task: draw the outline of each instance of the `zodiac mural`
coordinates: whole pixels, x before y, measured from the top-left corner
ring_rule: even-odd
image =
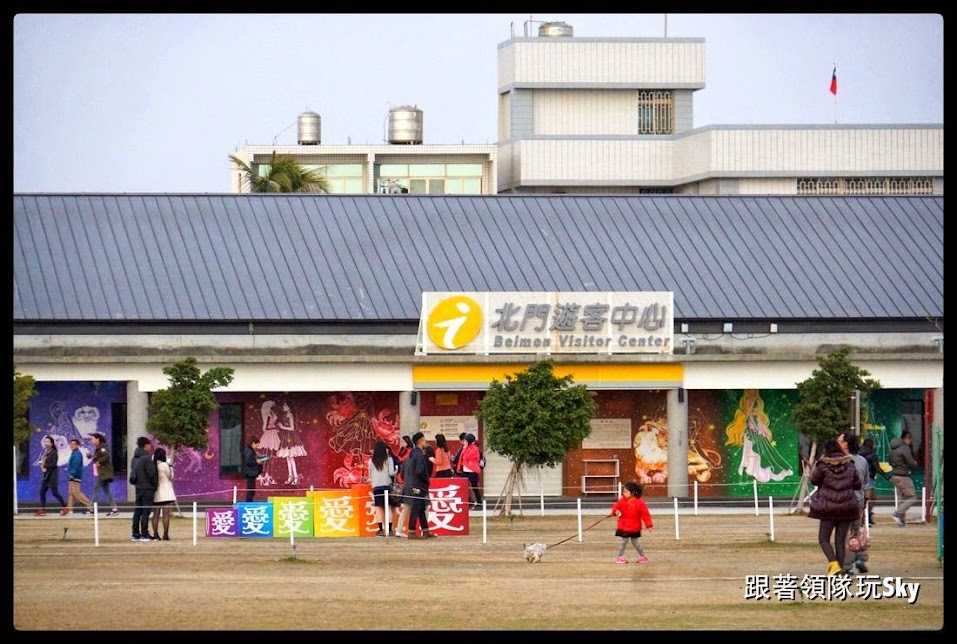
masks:
[[[637,480],[642,485],[667,483],[668,465],[667,442],[668,438],[667,419],[662,410],[657,416],[648,419],[637,429],[633,441],[635,460],[635,472]],[[700,436],[702,428],[709,427],[698,409],[696,414],[689,415],[688,473],[691,478],[703,483],[711,479],[713,471],[721,469],[722,455],[717,451],[702,445]]]
[[[760,483],[766,483],[770,481],[780,481],[792,475],[793,471],[787,462],[778,451],[776,442],[773,437],[769,418],[764,409],[764,402],[758,390],[754,389],[745,389],[742,395],[733,419],[726,427],[726,445],[742,446],[742,450],[737,474],[750,476]]]

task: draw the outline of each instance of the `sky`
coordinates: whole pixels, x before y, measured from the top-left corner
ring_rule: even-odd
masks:
[[[228,193],[231,189],[229,156],[243,145],[295,145],[298,115],[310,110],[321,115],[321,144],[383,144],[390,108],[413,104],[423,111],[423,139],[426,144],[494,144],[497,140],[497,47],[512,35],[537,34],[541,22],[566,22],[578,37],[692,37],[705,39],[705,88],[694,93],[694,126],[758,124],[943,124],[943,16],[929,13],[779,14],[311,14],[63,14],[21,13],[13,17],[14,192]],[[838,95],[829,93],[833,65],[837,65]]]

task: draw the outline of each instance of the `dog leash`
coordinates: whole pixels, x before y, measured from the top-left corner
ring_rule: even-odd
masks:
[[[603,517],[594,523],[583,529],[582,532],[587,531],[601,523],[607,519],[614,516],[612,513]],[[554,544],[546,546],[546,549],[550,549],[558,546],[578,536],[578,533],[577,533]]]

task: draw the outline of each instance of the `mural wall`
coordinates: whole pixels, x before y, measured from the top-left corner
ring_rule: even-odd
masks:
[[[59,456],[58,465],[62,470],[59,478],[61,495],[66,499],[68,488],[66,467],[70,454],[69,441],[74,438],[78,439],[83,457],[84,472],[81,489],[91,500],[94,480],[90,456],[93,452],[91,437],[94,432],[106,434],[108,446],[113,446],[113,429],[112,404],[126,402],[126,382],[42,382],[35,385],[38,394],[31,400],[29,420],[35,428],[28,441],[28,451],[18,451],[17,478],[18,500],[32,502],[39,501],[39,491],[41,480],[40,459],[43,452],[41,441],[48,433],[53,439]],[[126,500],[126,481],[122,477],[112,485],[114,497],[118,502]],[[56,501],[49,493],[47,499],[56,508]]]
[[[349,392],[287,393],[222,393],[218,398],[222,404],[241,404],[241,441],[260,438],[260,451],[271,455],[257,484],[257,499],[315,489],[346,489],[363,481],[374,442],[381,438],[397,453],[400,441],[398,392]],[[701,390],[688,392],[688,458],[689,496],[696,481],[700,497],[751,497],[755,480],[760,497],[791,498],[800,483],[799,433],[788,418],[798,396],[795,390],[751,390]],[[645,486],[648,497],[668,495],[668,424],[665,391],[597,391],[597,419],[610,428],[607,435],[570,454],[563,471],[564,494],[576,497],[580,493],[584,461],[619,460],[619,481],[635,480]],[[77,437],[84,453],[92,448],[90,437],[95,430],[105,434],[109,445],[126,437],[114,435],[112,405],[126,402],[126,382],[40,382],[31,406],[30,421],[37,426],[18,466],[17,491],[20,502],[39,501],[41,437],[51,434],[60,453],[61,493],[66,496],[65,466],[69,455],[69,439]],[[246,483],[239,472],[221,470],[219,411],[211,415],[208,445],[202,450],[182,449],[172,455],[178,502],[232,500],[234,485],[241,491]],[[922,465],[927,430],[921,413],[924,390],[881,390],[874,393],[862,411],[862,433],[874,440],[879,459],[886,462],[892,441],[906,427],[914,437],[915,456]],[[473,414],[483,392],[421,393],[422,415],[460,416]],[[90,497],[94,478],[89,458],[85,456],[82,489]],[[128,501],[125,471],[112,486],[117,501]],[[893,486],[879,478],[878,495],[893,496]],[[924,472],[915,472],[914,484],[919,491],[924,483]],[[446,436],[454,449],[457,436]]]

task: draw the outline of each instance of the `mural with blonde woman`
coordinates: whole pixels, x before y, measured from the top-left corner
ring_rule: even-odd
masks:
[[[732,419],[725,428],[726,446],[741,448],[737,471],[738,477],[751,484],[751,478],[759,483],[779,482],[793,475],[795,471],[790,462],[797,456],[796,439],[796,431],[790,424],[785,432],[779,426],[777,430],[779,437],[775,438],[771,419],[765,409],[765,403],[758,389],[745,389],[740,396]],[[734,453],[729,453],[732,464]],[[783,457],[783,453],[789,455],[794,458]]]

